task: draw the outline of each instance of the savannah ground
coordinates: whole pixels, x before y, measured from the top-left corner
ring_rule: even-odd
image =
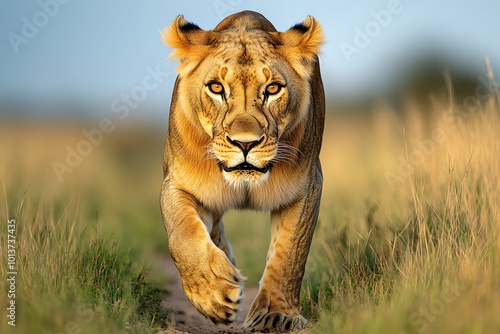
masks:
[[[408,98],[405,105],[397,109],[383,103],[372,105],[365,114],[338,114],[329,109],[322,151],[324,182],[321,212],[304,278],[301,303],[302,313],[309,319],[308,332],[315,333],[493,333],[500,332],[500,154],[500,103],[497,90],[485,99],[476,99],[480,105],[472,111],[460,100],[436,99],[431,110]],[[189,328],[179,323],[179,312],[172,303],[164,302],[176,294],[175,271],[167,262],[167,240],[159,210],[159,191],[162,179],[162,148],[166,131],[166,122],[160,126],[137,121],[118,126],[59,182],[53,170],[52,161],[64,162],[68,145],[74,148],[83,139],[82,130],[96,127],[97,122],[76,123],[68,122],[2,121],[0,127],[0,171],[3,187],[0,191],[1,247],[1,333],[146,333],[167,332],[177,330],[200,332],[211,331],[203,321]],[[246,287],[254,290],[264,266],[270,230],[268,215],[260,213],[232,212],[225,217],[227,231],[239,266],[248,278]],[[8,221],[14,219],[15,233],[15,327],[8,325],[7,295],[11,285],[5,278],[9,271],[7,257]]]

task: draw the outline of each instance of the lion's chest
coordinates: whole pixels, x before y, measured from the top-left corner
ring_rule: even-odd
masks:
[[[190,193],[204,206],[214,211],[222,213],[231,209],[247,209],[267,211],[272,211],[291,203],[294,202],[297,197],[304,189],[306,181],[304,176],[298,173],[289,173],[285,176],[282,170],[272,170],[268,180],[255,187],[250,184],[238,187],[233,187],[225,181],[220,171],[214,174],[197,174],[187,178],[183,178],[184,181],[181,187]]]

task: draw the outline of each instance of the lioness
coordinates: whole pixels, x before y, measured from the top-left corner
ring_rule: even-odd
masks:
[[[215,323],[230,323],[235,319],[243,293],[243,278],[236,266],[230,245],[224,234],[222,215],[229,209],[250,209],[271,211],[272,239],[258,292],[243,327],[255,330],[275,330],[284,331],[302,327],[307,322],[299,313],[299,295],[307,257],[318,215],[322,185],[322,173],[319,158],[324,122],[324,93],[317,56],[323,41],[323,32],[318,22],[311,15],[285,32],[277,32],[273,25],[260,13],[245,11],[227,17],[212,30],[206,31],[178,16],[162,35],[165,43],[175,50],[171,55],[179,60],[178,75],[173,91],[164,156],[164,179],[161,192],[161,209],[169,240],[170,253],[179,271],[185,293],[196,309]]]

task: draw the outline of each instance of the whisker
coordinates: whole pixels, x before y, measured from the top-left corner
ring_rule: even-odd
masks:
[[[281,148],[284,148],[288,151],[298,156],[304,154],[300,151],[301,150],[297,148],[288,143],[284,142],[278,142],[278,150],[281,146]]]
[[[212,144],[209,144],[205,146],[205,148],[206,150],[204,154],[205,160],[209,160],[216,159],[216,155]]]
[[[273,160],[276,162],[281,162],[286,163],[290,165],[294,165],[297,161],[303,154],[300,150],[293,146],[287,143],[282,142],[278,142],[278,148],[276,157]]]

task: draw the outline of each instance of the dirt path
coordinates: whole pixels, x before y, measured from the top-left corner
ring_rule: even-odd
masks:
[[[245,286],[245,297],[242,302],[242,310],[238,313],[236,321],[230,325],[215,325],[209,320],[203,317],[190,303],[185,296],[181,284],[178,272],[173,262],[170,257],[164,257],[159,259],[156,265],[160,266],[168,271],[169,275],[175,279],[174,283],[168,287],[169,293],[162,303],[162,307],[169,310],[174,310],[171,316],[169,328],[159,332],[159,334],[180,334],[189,333],[193,334],[206,333],[248,333],[242,329],[242,325],[249,310],[252,302],[258,292],[258,288],[254,286],[249,287]]]

